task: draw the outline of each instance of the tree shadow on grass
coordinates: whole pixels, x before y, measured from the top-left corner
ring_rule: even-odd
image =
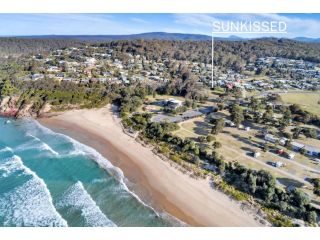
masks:
[[[280,183],[287,187],[292,186],[297,187],[295,188],[300,188],[304,186],[304,184],[296,180],[288,178],[277,178],[277,179],[279,182]]]
[[[251,146],[255,147],[260,148],[261,143],[252,139],[250,141],[248,138],[242,137],[238,134],[230,134],[232,137],[239,141]]]
[[[193,123],[197,126],[194,128],[194,132],[199,135],[207,135],[211,133],[211,125],[205,122],[197,121],[196,121]]]
[[[254,154],[253,153],[257,150],[255,150],[251,148],[245,147],[241,147],[241,149],[245,151],[247,156],[252,157],[253,157]]]

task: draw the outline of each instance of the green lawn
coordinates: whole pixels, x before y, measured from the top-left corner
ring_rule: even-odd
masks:
[[[150,102],[159,100],[163,100],[173,98],[178,100],[185,101],[185,98],[180,96],[166,95],[161,95],[157,94],[155,97],[155,98],[151,95],[146,96],[146,97]]]
[[[284,93],[280,95],[283,102],[291,104],[297,104],[299,105],[306,110],[312,113],[320,116],[320,104],[318,103],[320,100],[320,92],[308,92],[302,93],[298,92],[300,93]]]

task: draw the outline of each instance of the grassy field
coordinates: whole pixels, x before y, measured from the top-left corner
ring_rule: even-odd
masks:
[[[215,136],[217,141],[222,142],[222,147],[216,151],[223,155],[226,161],[237,161],[246,166],[258,170],[262,169],[270,171],[281,183],[288,182],[288,184],[302,184],[293,179],[289,175],[299,178],[302,182],[306,177],[319,177],[319,173],[308,170],[311,168],[317,171],[320,171],[320,166],[310,159],[298,153],[296,155],[295,160],[289,160],[273,153],[260,151],[262,150],[257,147],[258,144],[263,144],[264,140],[259,138],[255,137],[256,130],[252,130],[248,132],[234,128],[225,128],[223,132]],[[203,117],[198,117],[200,118],[191,119],[185,122],[179,124],[181,128],[173,134],[184,138],[182,139],[189,138],[197,141],[197,136],[206,136],[209,132],[211,128],[210,124],[206,123]],[[270,161],[276,162],[280,161],[287,165],[280,169],[274,168],[267,164]],[[261,153],[260,157],[256,159],[253,159],[250,154],[253,151],[257,151]],[[200,144],[213,151],[212,143],[208,144]]]
[[[187,138],[196,138],[202,135],[200,134],[195,132],[195,128],[197,127],[196,123],[199,123],[204,122],[204,118],[203,117],[199,117],[197,118],[191,119],[181,123],[179,123],[180,129],[174,132],[175,135],[180,137],[184,139]]]
[[[303,108],[306,110],[311,112],[312,113],[320,116],[320,104],[318,103],[320,100],[320,92],[308,92],[302,93],[298,92],[300,93],[284,93],[280,95],[283,102],[291,104],[298,104]]]
[[[246,97],[252,97],[256,96],[260,94],[260,92],[256,90],[252,90],[254,91],[246,91]]]
[[[265,80],[269,80],[270,78],[268,76],[262,75],[253,75],[255,76],[251,76],[245,79],[246,81],[257,80],[261,81]]]
[[[185,101],[185,98],[180,96],[165,95],[161,95],[157,94],[155,97],[155,98],[151,95],[146,96],[146,97],[150,102],[159,100],[163,100],[173,98],[178,100]]]

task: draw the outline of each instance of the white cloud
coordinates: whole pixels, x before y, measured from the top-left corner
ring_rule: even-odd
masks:
[[[287,35],[273,35],[276,37],[289,37],[289,38],[302,36],[305,37],[319,37],[320,29],[320,21],[314,19],[297,17],[293,16],[285,16],[278,14],[174,14],[175,22],[180,25],[187,25],[192,27],[195,29],[190,29],[190,32],[197,28],[197,31],[201,31],[202,33],[210,35],[211,31],[211,25],[213,21],[278,21],[282,21],[286,23],[287,27]],[[255,37],[268,36],[269,35],[255,35]],[[243,37],[254,37],[253,35],[247,35]]]
[[[146,24],[150,23],[149,22],[143,19],[134,17],[130,19],[132,20],[131,21],[138,23]]]

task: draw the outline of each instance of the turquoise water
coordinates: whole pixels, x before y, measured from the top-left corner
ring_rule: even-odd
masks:
[[[130,192],[125,183],[121,170],[116,168],[106,159],[93,149],[82,144],[62,134],[56,133],[42,126],[37,122],[31,119],[17,120],[0,118],[0,226],[167,226],[180,225],[173,218],[164,213],[159,214],[139,199],[134,193]]]

